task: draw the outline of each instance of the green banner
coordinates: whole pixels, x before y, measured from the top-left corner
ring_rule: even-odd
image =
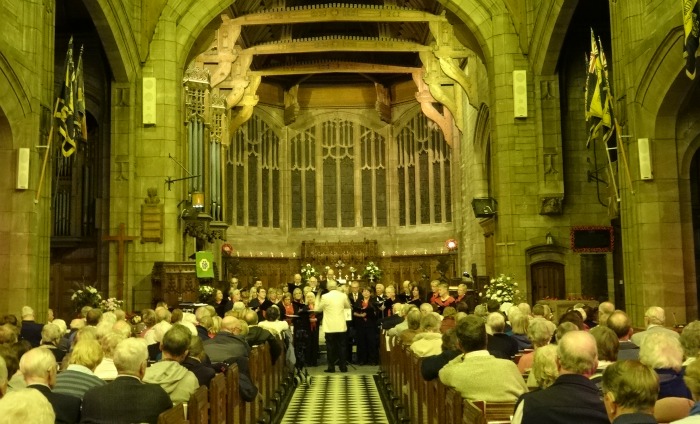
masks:
[[[196,273],[198,278],[214,278],[213,253],[208,251],[201,251],[196,253]]]

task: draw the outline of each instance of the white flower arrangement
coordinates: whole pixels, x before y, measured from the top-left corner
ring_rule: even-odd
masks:
[[[101,301],[100,303],[100,307],[104,313],[105,312],[112,311],[121,310],[123,306],[123,301],[113,297]]]
[[[306,264],[306,265],[301,268],[300,273],[302,276],[304,280],[308,280],[312,277],[316,276],[316,271],[314,267],[309,263]]]
[[[212,303],[214,300],[215,288],[209,285],[203,284],[199,286],[199,294],[198,298],[200,303]]]
[[[501,274],[493,279],[491,279],[489,284],[484,287],[486,289],[484,293],[480,293],[478,294],[488,300],[495,300],[502,304],[505,303],[515,303],[515,301],[519,296],[518,283],[512,277]]]
[[[373,262],[369,262],[366,266],[363,273],[364,276],[371,280],[377,280],[381,278],[382,272],[380,268]]]
[[[74,306],[75,311],[80,311],[83,307],[88,306],[95,308],[99,307],[102,300],[102,296],[99,293],[95,287],[88,285],[77,285],[78,288],[74,290],[71,296],[71,300]]]

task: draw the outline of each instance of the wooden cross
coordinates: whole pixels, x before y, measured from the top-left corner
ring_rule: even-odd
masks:
[[[509,247],[515,245],[515,242],[509,242],[509,239],[507,235],[503,241],[499,243],[496,243],[496,246],[503,247],[507,248],[506,249],[506,255],[508,258],[508,265],[510,265],[510,260]]]
[[[104,241],[113,242],[117,242],[117,299],[123,300],[124,272],[124,259],[126,248],[125,243],[138,239],[138,237],[132,236],[127,236],[125,230],[125,223],[119,223],[119,233],[115,236],[106,235],[101,239]]]

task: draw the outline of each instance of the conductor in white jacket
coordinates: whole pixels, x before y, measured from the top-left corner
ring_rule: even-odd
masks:
[[[325,334],[327,349],[328,366],[325,372],[331,373],[335,372],[335,364],[337,363],[341,372],[347,372],[347,334],[346,315],[345,310],[351,308],[348,297],[346,294],[338,290],[337,282],[334,280],[327,280],[327,287],[328,293],[324,294],[316,304],[316,311],[323,312],[323,323]]]

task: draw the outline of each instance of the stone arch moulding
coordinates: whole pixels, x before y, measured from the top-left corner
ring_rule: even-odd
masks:
[[[0,50],[0,106],[4,110],[8,120],[11,124],[20,120],[28,116],[32,111],[30,98],[24,84],[14,70],[12,66]]]
[[[543,12],[537,13],[537,20],[535,24],[529,49],[533,56],[532,62],[535,75],[553,75],[556,71],[559,55],[564,42],[566,33],[579,1],[569,1],[563,2],[556,0],[546,0],[540,5],[539,10]]]
[[[94,23],[104,48],[111,71],[117,84],[132,81],[139,67],[138,46],[134,36],[135,32],[130,27],[128,19],[129,14],[123,0],[93,0],[83,2]]]
[[[493,0],[480,0],[467,2],[450,0],[441,0],[440,2],[449,10],[455,14],[457,18],[463,22],[475,36],[488,63],[493,56],[493,50],[489,41],[494,36],[493,17],[507,13],[505,5],[501,1]]]

